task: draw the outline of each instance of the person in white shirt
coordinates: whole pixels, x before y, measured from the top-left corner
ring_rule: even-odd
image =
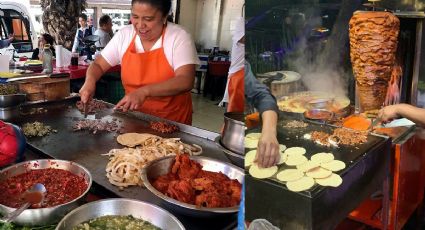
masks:
[[[79,22],[80,28],[78,28],[75,36],[73,45],[72,50],[73,54],[74,53],[78,51],[80,52],[80,55],[86,55],[84,48],[83,39],[88,36],[93,35],[95,31],[94,30],[93,26],[88,26],[87,21],[87,15],[85,14],[81,14],[79,17]]]
[[[81,102],[88,103],[95,93],[96,83],[107,70],[113,66],[121,64],[121,77],[126,95],[114,107],[123,111],[136,110],[159,117],[190,125],[192,121],[192,104],[190,91],[193,86],[195,75],[195,66],[200,64],[192,38],[183,28],[172,23],[167,23],[167,16],[171,8],[171,0],[132,0],[131,7],[131,25],[127,25],[117,32],[101,53],[89,67],[86,76],[85,82],[80,90]]]
[[[112,38],[112,20],[109,15],[103,15],[99,20],[99,29],[96,30],[94,34],[95,35],[99,36],[99,41],[95,43],[96,47],[99,47],[104,48]]]

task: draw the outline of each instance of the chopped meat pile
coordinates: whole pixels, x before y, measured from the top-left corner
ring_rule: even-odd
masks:
[[[341,128],[336,128],[330,138],[331,140],[339,144],[348,145],[354,145],[361,144],[367,142],[367,136],[368,132],[366,131],[360,131],[347,129]]]
[[[320,131],[314,131],[310,133],[311,137],[311,141],[312,140],[317,143],[321,145],[330,146],[330,142],[329,144],[328,139],[330,135],[330,134]]]
[[[354,14],[349,23],[350,51],[350,55],[354,73],[356,80],[356,84],[359,94],[361,108],[365,111],[378,109],[383,105],[387,92],[388,87],[395,61],[400,23],[399,19],[393,14],[389,12],[363,12]]]
[[[85,119],[87,120],[81,120],[76,122],[73,126],[74,131],[84,130],[88,130],[95,134],[99,131],[103,131],[112,132],[118,131],[120,127],[119,126],[116,121],[107,122],[109,121],[103,121],[99,119],[93,120],[89,120]]]
[[[151,121],[150,124],[150,128],[158,132],[165,133],[173,133],[179,131],[179,129],[176,125],[170,124],[166,122],[155,122]]]
[[[89,114],[92,114],[96,112],[97,111],[107,108],[107,106],[104,102],[99,100],[93,99],[94,100],[90,100],[89,104],[88,102],[88,106],[87,110]],[[84,104],[80,101],[79,100],[76,104],[78,110],[83,113],[84,111]]]
[[[168,174],[160,176],[154,181],[153,186],[161,192],[172,198],[180,201],[198,206],[211,208],[224,207],[231,207],[239,205],[241,197],[241,191],[242,187],[240,183],[235,179],[232,180],[222,173],[211,172],[202,170],[202,166],[195,161],[191,160],[187,154],[178,154],[175,161]]]
[[[302,121],[293,120],[284,125],[284,127],[289,128],[304,128],[308,126],[308,124]]]

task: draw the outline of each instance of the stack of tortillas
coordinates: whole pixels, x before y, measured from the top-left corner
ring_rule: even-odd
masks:
[[[345,168],[345,163],[334,159],[334,155],[331,153],[318,153],[313,155],[309,161],[305,156],[306,150],[301,147],[292,147],[281,153],[281,164],[285,163],[288,166],[294,167],[296,168],[285,169],[279,172],[277,165],[269,168],[259,168],[254,162],[256,150],[252,150],[247,153],[245,159],[245,166],[247,167],[251,166],[249,170],[250,175],[256,178],[263,179],[271,177],[275,175],[278,180],[286,183],[288,189],[295,192],[304,191],[313,187],[315,183],[324,186],[338,187],[342,182],[342,178],[338,175],[334,173]]]

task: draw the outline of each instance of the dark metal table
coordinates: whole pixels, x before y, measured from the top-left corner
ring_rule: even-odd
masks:
[[[284,128],[280,125],[286,121],[281,121],[278,130],[278,138],[280,143],[288,147],[301,146],[307,150],[306,157],[310,158],[313,154],[321,152],[332,152],[336,159],[346,162],[346,169],[336,173],[342,177],[343,183],[338,187],[324,187],[317,184],[309,190],[301,192],[295,192],[289,191],[284,183],[280,182],[275,178],[260,180],[246,174],[246,198],[245,202],[246,208],[245,218],[249,221],[260,218],[265,218],[282,229],[332,229],[339,223],[368,196],[382,187],[384,180],[388,177],[389,171],[390,150],[391,142],[389,138],[375,135],[369,135],[367,143],[354,147],[340,146],[339,148],[322,146],[314,143],[313,141],[304,139],[303,135],[312,131],[326,131],[330,134],[334,127],[311,124],[306,128],[292,129]],[[281,166],[280,170],[288,166]],[[255,132],[259,130],[251,130]]]
[[[96,134],[92,134],[87,131],[82,131],[74,132],[72,129],[74,122],[83,118],[82,114],[78,111],[75,105],[76,99],[69,99],[54,103],[45,103],[29,105],[24,108],[22,112],[26,113],[37,108],[46,108],[48,112],[37,114],[27,114],[11,122],[20,125],[27,122],[39,121],[59,131],[44,137],[27,138],[28,147],[33,151],[37,153],[44,154],[53,158],[74,161],[86,167],[91,172],[95,185],[110,192],[117,197],[130,198],[149,202],[160,206],[168,210],[167,205],[145,188],[134,186],[121,190],[117,187],[111,184],[107,179],[105,169],[108,162],[108,157],[100,155],[105,153],[114,148],[124,148],[116,142],[117,133],[112,133],[100,132]],[[200,145],[203,149],[203,156],[214,158],[228,163],[228,159],[218,147],[214,140],[219,134],[200,129],[195,127],[179,124],[180,132],[172,134],[166,134],[156,133],[148,127],[148,120],[158,120],[158,118],[139,113],[131,113],[127,114],[115,112],[110,109],[106,109],[95,115],[98,118],[103,117],[108,120],[116,119],[121,124],[123,132],[137,132],[141,133],[146,132],[158,135],[164,137],[177,137],[181,138],[183,142]],[[173,213],[185,226],[189,230],[204,230],[233,229],[237,223],[237,215],[214,218],[194,218]]]

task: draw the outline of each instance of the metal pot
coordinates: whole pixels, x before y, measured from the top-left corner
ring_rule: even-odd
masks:
[[[244,156],[233,152],[224,147],[221,142],[221,138],[220,136],[215,139],[215,142],[219,148],[220,148],[229,160],[235,165],[241,168],[244,168]]]
[[[229,112],[224,114],[224,125],[223,132],[221,138],[221,142],[224,147],[240,155],[244,155],[244,136],[246,127],[245,124],[245,116],[243,113]]]
[[[79,224],[95,218],[107,215],[131,215],[136,218],[140,218],[147,221],[160,228],[163,229],[184,230],[185,228],[178,219],[167,211],[157,206],[141,201],[129,199],[106,199],[86,204],[72,211],[62,219],[56,228],[56,230],[69,230]]]
[[[0,95],[0,106],[1,108],[17,106],[24,102],[25,102],[26,96],[25,94],[11,94],[9,95]]]
[[[13,106],[15,107],[0,108],[0,120],[4,120],[8,121],[10,120],[17,119],[20,115],[20,106]]]
[[[142,169],[141,176],[145,186],[155,195],[164,201],[166,205],[170,207],[171,210],[184,215],[195,217],[208,217],[234,214],[238,212],[239,206],[224,208],[212,208],[198,207],[198,206],[182,202],[169,197],[157,190],[152,184],[154,180],[160,176],[168,173],[175,160],[175,156],[168,156],[166,157],[160,158],[150,162],[149,164]],[[243,182],[244,176],[243,170],[228,163],[225,163],[214,159],[198,156],[191,156],[190,159],[194,160],[202,165],[202,169],[206,171],[217,172],[221,172],[231,179],[236,179],[241,183]]]
[[[14,223],[22,225],[41,226],[56,223],[71,210],[79,206],[83,199],[90,189],[92,182],[92,178],[90,172],[85,168],[77,163],[63,160],[43,159],[39,160],[28,161],[13,165],[0,171],[0,181],[26,172],[35,169],[40,169],[53,168],[66,170],[76,175],[83,176],[88,185],[87,190],[77,198],[67,203],[52,207],[35,209],[28,209],[24,211],[15,219]],[[4,205],[0,204],[0,213],[4,214],[9,213],[15,210],[15,208],[8,207]]]

